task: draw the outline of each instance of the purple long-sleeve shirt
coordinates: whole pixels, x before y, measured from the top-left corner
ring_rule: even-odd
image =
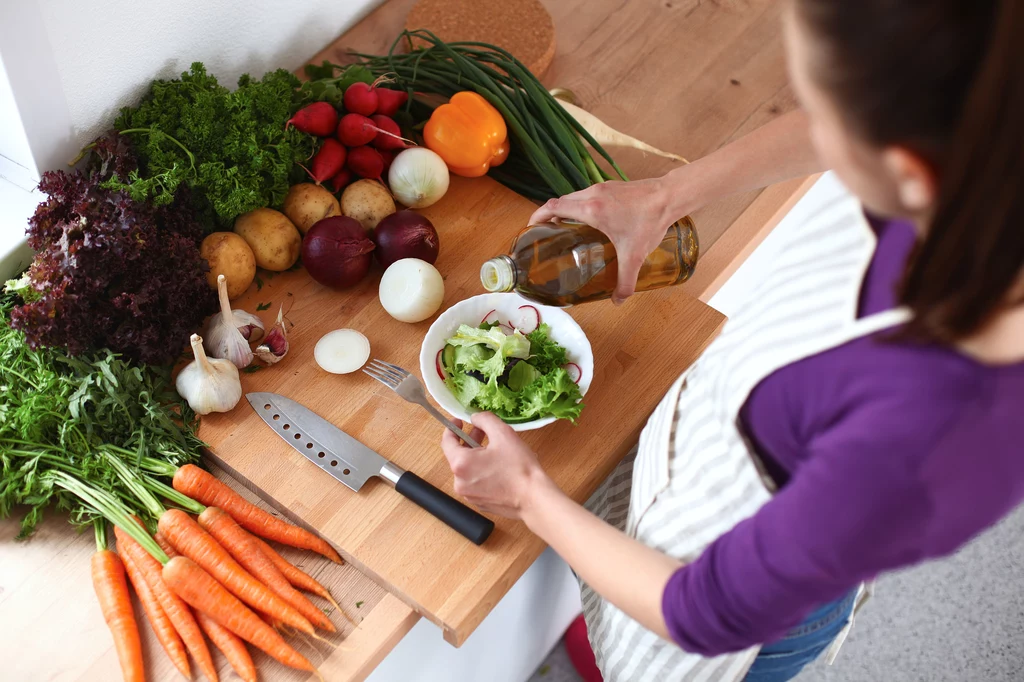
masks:
[[[814,609],[882,572],[951,553],[1024,501],[1024,363],[998,366],[985,365],[951,349],[881,340],[876,336],[858,339],[779,369],[756,386],[740,413],[741,424],[781,489],[762,509],[711,544],[697,560],[672,575],[662,598],[663,613],[672,638],[687,651],[712,656],[779,639]],[[896,286],[914,242],[913,228],[905,222],[874,223],[880,241],[861,290],[861,316],[893,308]]]

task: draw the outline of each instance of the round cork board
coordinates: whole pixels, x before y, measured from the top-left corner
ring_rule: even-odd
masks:
[[[406,29],[427,29],[446,42],[461,41],[477,41],[492,44],[507,50],[521,61],[538,77],[548,68],[555,54],[555,37],[553,21],[550,15],[538,0],[418,0],[406,18]]]

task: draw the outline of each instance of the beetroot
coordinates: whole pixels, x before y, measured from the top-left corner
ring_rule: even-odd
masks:
[[[380,179],[383,172],[384,162],[380,153],[371,147],[367,146],[358,146],[349,150],[347,162],[347,168],[356,175],[362,178]]]
[[[318,185],[333,177],[344,167],[346,160],[346,147],[333,138],[328,138],[323,141],[320,149],[313,158],[311,176]]]
[[[365,116],[354,113],[349,113],[342,117],[337,128],[337,138],[348,147],[356,147],[369,144],[377,137],[377,129],[372,120]]]
[[[376,113],[378,105],[378,95],[376,89],[368,84],[361,82],[356,82],[349,86],[345,91],[343,97],[343,103],[346,111],[353,113],[369,116]]]
[[[303,265],[314,280],[323,285],[339,289],[353,286],[363,279],[369,271],[374,245],[367,237],[363,227],[357,220],[344,216],[333,216],[319,221],[312,226],[303,239],[301,254]]]
[[[299,110],[286,124],[286,131],[289,125],[293,125],[302,132],[322,137],[330,137],[334,132],[338,123],[338,114],[333,105],[327,102],[316,102]]]
[[[408,92],[400,90],[393,90],[385,88],[377,88],[376,92],[378,99],[378,103],[376,113],[388,116],[393,116],[399,109],[403,105],[408,101]]]

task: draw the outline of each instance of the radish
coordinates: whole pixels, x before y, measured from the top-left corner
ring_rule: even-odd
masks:
[[[347,162],[347,168],[359,177],[379,180],[383,171],[384,162],[379,152],[371,147],[367,146],[358,146],[349,150]]]
[[[540,324],[540,317],[538,309],[531,305],[524,305],[519,307],[517,317],[509,323],[524,334],[528,334],[536,330]]]
[[[375,88],[366,83],[360,82],[356,82],[348,87],[345,91],[343,97],[343,103],[346,110],[353,113],[369,116],[375,113],[378,107],[378,94]]]
[[[481,324],[486,324],[484,323],[492,324],[498,321],[498,318],[496,309],[493,309],[487,313],[481,321]]]
[[[406,91],[383,88],[377,88],[376,92],[378,99],[377,113],[392,117],[399,109],[403,105],[408,101],[408,94]]]
[[[289,125],[293,125],[302,132],[322,137],[327,137],[333,134],[338,124],[338,114],[333,105],[327,102],[316,102],[301,109],[286,123],[285,130],[287,130]]]
[[[325,138],[320,149],[313,158],[311,176],[318,185],[335,176],[346,164],[346,147],[333,138]]]
[[[394,120],[384,115],[376,114],[370,118],[380,133],[372,140],[372,145],[379,150],[398,150],[406,148],[407,145],[401,136],[401,130]]]
[[[382,175],[387,176],[390,170],[392,163],[399,152],[399,150],[378,150],[383,160],[383,168]]]
[[[577,364],[573,363],[569,363],[564,366],[570,378],[573,382],[578,384],[582,376],[582,370]]]
[[[435,362],[436,370],[439,376],[443,381],[445,378],[442,368],[441,360],[444,348],[440,349],[436,355]]]
[[[507,336],[512,336],[514,333],[514,329],[510,325],[503,323],[499,323],[498,329]]]
[[[346,168],[342,168],[335,176],[331,178],[330,183],[333,192],[336,193],[340,192],[352,182],[353,178],[352,172]]]
[[[339,329],[327,333],[317,342],[314,348],[314,358],[316,362],[323,370],[335,374],[346,374],[354,372],[361,368],[370,357],[370,345],[368,339],[361,333],[352,329]]]
[[[341,118],[337,128],[337,138],[348,147],[356,147],[369,144],[377,135],[377,129],[370,118],[356,113],[348,113]]]

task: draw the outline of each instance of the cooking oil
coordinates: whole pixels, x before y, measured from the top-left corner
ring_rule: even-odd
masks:
[[[617,281],[617,260],[614,246],[604,233],[585,224],[563,221],[558,223],[545,223],[528,227],[516,237],[508,254],[494,257],[483,264],[480,275],[484,288],[491,292],[515,291],[524,297],[542,304],[562,307],[610,298],[615,290]],[[699,246],[695,225],[689,217],[684,217],[669,228],[664,239],[641,265],[636,291],[640,292],[683,283],[692,275],[699,255]]]

